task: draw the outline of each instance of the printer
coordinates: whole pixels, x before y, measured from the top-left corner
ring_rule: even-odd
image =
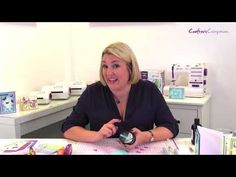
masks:
[[[52,96],[50,91],[48,90],[43,90],[35,92],[35,94],[37,99],[37,103],[40,105],[45,105],[50,103],[51,101]]]
[[[50,103],[51,101],[51,90],[52,86],[50,85],[45,85],[47,86],[43,86],[40,91],[32,91],[30,94],[30,96],[32,96],[36,97],[37,101],[38,104],[41,105],[45,105]]]
[[[52,85],[50,90],[51,92],[51,99],[53,100],[64,99],[68,99],[70,96],[69,87],[67,85],[61,84],[54,84],[56,85]]]
[[[87,85],[85,82],[81,81],[72,81],[69,85],[70,95],[74,95],[72,96],[77,95],[81,95],[85,89],[86,89]]]

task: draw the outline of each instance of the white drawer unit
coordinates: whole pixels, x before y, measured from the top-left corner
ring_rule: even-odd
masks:
[[[18,111],[17,113],[11,114],[0,115],[0,138],[21,138],[21,136],[40,129],[41,128],[48,126],[61,121],[65,119],[71,112],[74,105],[76,105],[77,101],[79,97],[77,96],[71,96],[69,99],[65,100],[59,100],[51,101],[50,104],[46,105],[40,105],[39,104],[38,109],[34,110],[24,111]]]
[[[206,95],[202,98],[195,98],[175,99],[169,99],[168,97],[164,97],[173,115],[179,122],[179,137],[187,137],[191,136],[191,126],[194,122],[194,118],[198,118],[200,119],[200,123],[202,126],[210,128],[210,95]]]

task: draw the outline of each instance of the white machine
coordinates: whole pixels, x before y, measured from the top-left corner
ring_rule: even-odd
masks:
[[[50,91],[44,90],[45,91],[42,90],[40,91],[39,91],[36,93],[37,101],[39,105],[45,105],[50,103],[51,102],[51,98],[52,96]]]
[[[71,82],[69,86],[70,91],[70,95],[81,95],[86,88],[87,86],[85,82],[81,81],[73,81],[75,82]]]
[[[165,77],[165,81],[166,85],[163,90],[163,95],[168,96],[170,86],[176,87],[180,86],[184,88],[185,96],[186,97],[202,97],[206,94],[207,84],[207,71],[206,64],[204,63],[195,63],[197,64],[188,65],[174,64],[170,66],[167,70]]]
[[[68,99],[70,96],[69,87],[65,85],[61,84],[63,85],[61,85],[56,84],[52,86],[51,92],[52,100],[63,99]]]

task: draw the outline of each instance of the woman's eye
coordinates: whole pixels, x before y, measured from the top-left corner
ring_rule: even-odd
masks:
[[[107,65],[102,65],[102,68],[107,68]]]
[[[117,64],[114,64],[113,63],[112,68],[117,68],[121,65]]]

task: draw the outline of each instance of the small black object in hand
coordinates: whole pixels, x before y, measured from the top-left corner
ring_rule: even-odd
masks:
[[[135,140],[136,142],[136,138],[134,134],[135,133],[133,133],[129,131],[124,131],[120,133],[119,138],[122,143],[125,144],[131,145],[134,144]]]

